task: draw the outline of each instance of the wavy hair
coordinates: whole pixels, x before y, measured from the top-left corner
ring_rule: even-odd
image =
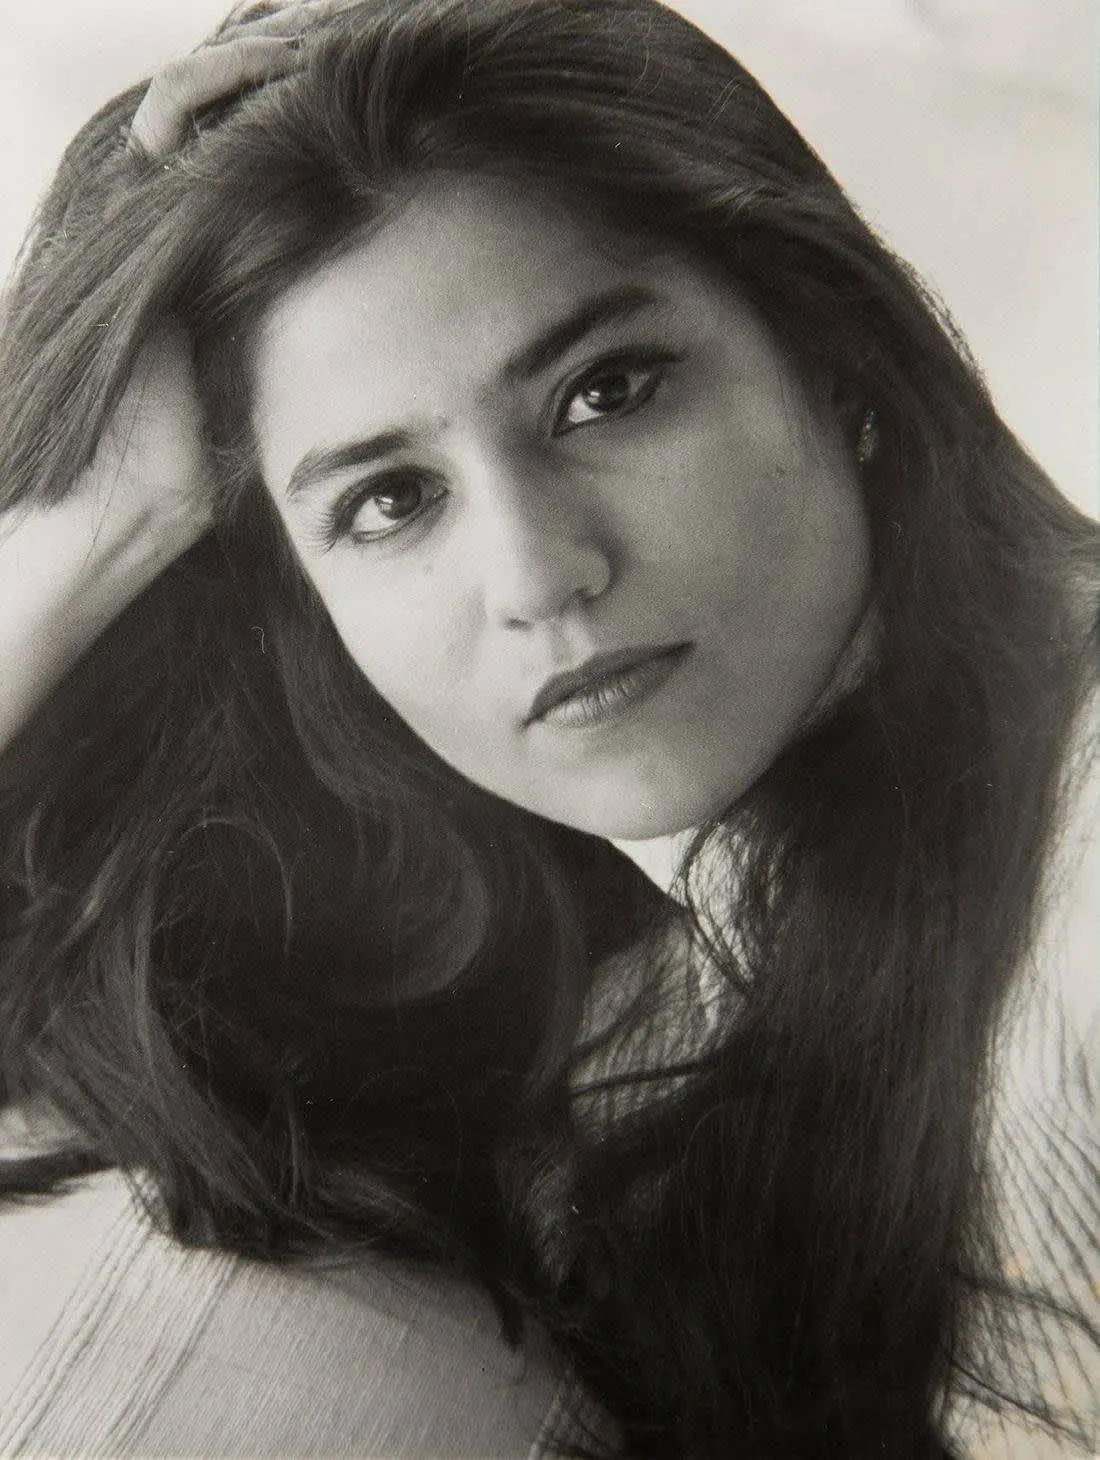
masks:
[[[982,1196],[981,1143],[993,1032],[1033,930],[1080,709],[1092,683],[1096,536],[1007,431],[945,314],[867,227],[818,158],[743,67],[681,18],[645,0],[361,0],[311,27],[299,71],[207,110],[169,162],[137,167],[122,143],[141,88],[110,104],[74,142],[44,203],[6,306],[0,364],[4,503],[59,500],[89,461],[142,342],[169,311],[191,335],[220,489],[218,530],[165,572],[101,639],[3,757],[0,1094],[45,1097],[74,1129],[69,1149],[8,1165],[0,1182],[12,1194],[103,1164],[152,1177],[156,1214],[179,1239],[270,1259],[333,1260],[376,1249],[446,1261],[489,1287],[515,1339],[527,1314],[548,1326],[639,1455],[938,1455],[941,1403],[972,1377],[969,1297],[995,1291],[995,1217]],[[705,1043],[616,1067],[611,1055],[661,1024],[668,945],[685,920],[601,841],[549,824],[473,788],[426,751],[358,674],[293,561],[260,485],[250,432],[251,348],[265,311],[293,281],[379,224],[422,177],[488,173],[551,189],[606,226],[663,237],[714,264],[758,311],[809,392],[850,434],[873,406],[881,441],[863,476],[879,643],[874,663],[694,845],[713,895],[686,915],[724,989],[721,1026]],[[582,1013],[608,960],[645,976],[592,1048]]]

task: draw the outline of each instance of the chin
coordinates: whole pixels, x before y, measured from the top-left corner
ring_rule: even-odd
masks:
[[[576,814],[546,812],[541,813],[577,829],[611,840],[646,841],[675,836],[692,831],[715,816],[720,816],[745,788],[747,784],[731,793],[724,790],[721,796],[702,794],[680,798],[648,801],[622,799],[606,806],[592,803],[576,808]]]
[[[612,840],[646,841],[688,833],[725,814],[766,771],[775,758],[775,752],[760,755],[735,766],[703,767],[695,778],[681,763],[675,783],[669,774],[649,791],[635,784],[618,795],[592,796],[571,810],[577,811],[575,819],[560,812],[553,818]]]
[[[627,815],[620,814],[613,818],[609,818],[601,825],[584,828],[609,840],[648,841],[670,837],[692,831],[708,819],[707,815],[692,816],[647,814]]]

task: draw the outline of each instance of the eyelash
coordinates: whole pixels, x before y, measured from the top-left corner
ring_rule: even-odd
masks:
[[[360,547],[379,543],[422,522],[446,494],[447,490],[441,478],[434,473],[417,469],[400,468],[351,486],[339,496],[325,514],[319,541],[323,551],[346,539]],[[557,436],[567,435],[603,421],[617,421],[644,407],[659,389],[668,366],[679,362],[682,357],[671,352],[639,349],[604,358],[576,375],[563,390],[552,415],[553,434]],[[357,533],[353,529],[356,517],[365,504],[408,486],[429,489],[430,494],[425,504],[385,530]],[[645,378],[640,388],[622,405],[611,409],[605,415],[595,414],[588,420],[567,423],[567,412],[583,393],[601,379],[616,375],[641,375]]]
[[[602,420],[618,420],[647,404],[660,386],[668,366],[679,362],[680,356],[667,351],[634,349],[604,359],[585,369],[568,384],[563,391],[560,404],[553,416],[555,433],[565,434]],[[562,425],[569,407],[588,388],[602,377],[612,376],[617,373],[624,375],[642,374],[648,377],[638,394],[623,407],[604,417],[594,416],[589,421],[573,423],[562,432]]]
[[[422,520],[434,504],[441,501],[447,490],[442,480],[437,474],[414,468],[401,468],[373,477],[368,482],[357,482],[343,492],[326,512],[322,526],[320,546],[326,551],[345,538],[360,547],[380,542]],[[354,522],[361,509],[370,501],[394,493],[407,486],[429,489],[429,499],[408,517],[397,521],[387,530],[355,533]]]

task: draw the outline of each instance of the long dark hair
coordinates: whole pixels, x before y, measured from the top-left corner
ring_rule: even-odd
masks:
[[[1091,685],[1095,536],[1000,422],[966,350],[910,272],[871,234],[820,161],[743,68],[689,24],[646,0],[365,0],[313,27],[299,72],[208,111],[168,164],[136,166],[121,140],[141,91],[117,99],[76,139],[44,204],[7,306],[0,370],[5,502],[61,497],[87,462],[144,337],[170,311],[190,330],[222,495],[219,530],[170,568],[99,642],[4,757],[2,1064],[5,1097],[46,1096],[76,1131],[70,1150],[7,1167],[12,1192],[99,1164],[152,1175],[158,1215],[178,1237],[266,1258],[328,1258],[376,1248],[448,1261],[488,1285],[513,1336],[527,1313],[546,1323],[622,1427],[632,1455],[935,1454],[939,1406],[971,1370],[967,1297],[993,1288],[994,1224],[980,1182],[990,1040],[1032,928],[1081,706]],[[720,268],[760,313],[812,396],[852,434],[873,407],[879,447],[864,471],[878,649],[861,678],[697,842],[712,895],[686,919],[723,989],[719,1030],[576,1088],[584,1004],[608,959],[643,973],[585,1069],[618,1068],[608,1053],[679,1017],[661,953],[683,936],[685,919],[610,848],[480,793],[429,754],[356,672],[296,567],[258,485],[249,431],[250,347],[266,306],[305,271],[356,239],[427,173],[495,173],[550,188],[613,227],[662,235]]]

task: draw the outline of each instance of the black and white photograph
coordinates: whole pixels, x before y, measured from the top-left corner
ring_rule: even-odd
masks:
[[[47,1460],[1096,1460],[1100,1448],[1100,595],[1097,10],[1086,0],[263,0],[48,0],[5,10],[0,113],[9,142],[0,231],[0,1456]]]

